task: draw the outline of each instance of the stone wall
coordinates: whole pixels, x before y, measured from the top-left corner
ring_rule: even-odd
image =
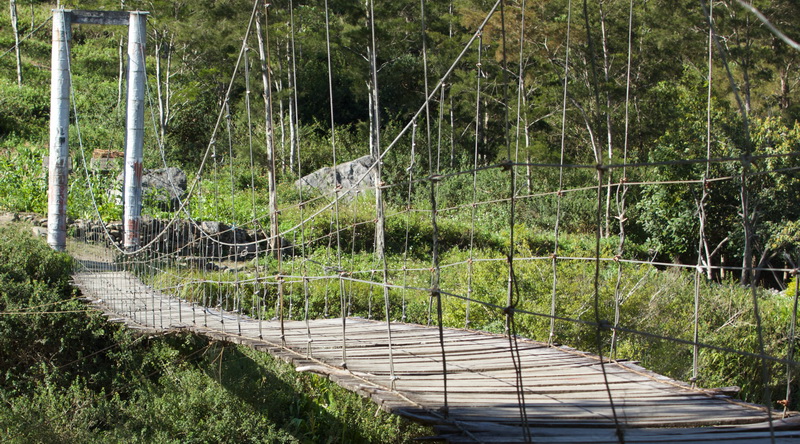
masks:
[[[143,246],[154,242],[150,250],[186,257],[198,257],[213,260],[249,260],[254,258],[257,252],[263,255],[269,248],[268,233],[261,229],[244,229],[214,221],[195,222],[178,218],[169,226],[167,221],[143,216],[141,224],[140,244]],[[77,220],[69,226],[68,232],[74,237],[93,242],[103,242],[105,238],[103,226],[97,221]],[[122,245],[123,231],[121,222],[113,222],[106,225],[110,237],[118,246]],[[293,255],[293,246],[286,240],[282,238],[282,254]]]

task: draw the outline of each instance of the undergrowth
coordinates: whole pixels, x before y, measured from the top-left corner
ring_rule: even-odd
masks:
[[[295,373],[293,367],[262,353],[231,344],[215,342],[188,333],[142,336],[107,322],[103,316],[80,302],[69,284],[71,258],[51,250],[44,243],[22,232],[20,227],[0,228],[0,313],[0,401],[0,439],[4,442],[71,442],[267,442],[314,443],[361,442],[400,443],[431,434],[429,430],[377,409],[373,404],[316,375]]]

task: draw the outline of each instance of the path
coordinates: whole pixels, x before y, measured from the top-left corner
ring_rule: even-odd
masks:
[[[436,426],[441,438],[453,443],[482,442],[526,442],[522,433],[515,369],[511,357],[508,338],[497,335],[447,328],[444,334],[447,365],[447,391],[448,409],[444,409],[444,385],[438,329],[423,326],[395,323],[391,325],[395,377],[393,390],[386,323],[350,318],[346,320],[346,370],[343,366],[342,319],[285,322],[283,342],[279,322],[257,320],[203,308],[149,289],[133,276],[100,262],[88,264],[95,272],[77,273],[73,279],[82,292],[108,311],[107,315],[134,328],[150,330],[187,329],[214,339],[243,344],[273,354],[293,363],[299,371],[322,373],[344,387],[368,397],[385,410]],[[771,442],[765,408],[734,400],[720,393],[697,389],[651,372],[630,362],[605,362],[607,386],[598,357],[565,347],[554,347],[520,339],[519,344],[527,419],[534,442],[591,443],[618,443],[609,392],[627,443],[706,442]],[[800,443],[800,420],[774,418],[776,443]]]

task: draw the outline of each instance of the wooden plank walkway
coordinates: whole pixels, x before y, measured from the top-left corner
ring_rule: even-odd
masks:
[[[187,329],[214,339],[244,344],[273,354],[293,363],[299,371],[322,373],[344,387],[368,397],[385,410],[436,426],[441,439],[454,443],[526,442],[520,417],[516,376],[507,337],[454,329],[445,329],[447,409],[444,409],[445,380],[443,376],[438,329],[418,325],[391,323],[391,348],[396,380],[391,378],[389,337],[386,323],[350,318],[346,319],[346,342],[342,338],[342,319],[285,322],[283,339],[279,322],[255,320],[193,305],[148,288],[132,275],[106,267],[107,271],[75,274],[74,281],[84,294],[106,310],[108,316],[138,329],[152,330]],[[552,347],[532,341],[519,340],[519,347],[527,420],[532,442],[577,443],[620,443],[614,423],[610,394],[626,443],[711,442],[757,442],[800,443],[800,422],[797,417],[774,418],[770,434],[765,408],[734,400],[715,392],[695,389],[627,362],[605,362],[605,378],[598,357],[565,347]],[[342,367],[344,347],[346,367]]]

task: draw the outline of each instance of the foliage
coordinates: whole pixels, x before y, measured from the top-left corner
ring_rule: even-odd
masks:
[[[13,135],[30,140],[43,137],[46,133],[47,126],[42,124],[49,115],[49,98],[46,89],[34,86],[26,85],[21,88],[4,77],[0,81],[0,105],[5,110],[0,117],[0,137],[5,137]]]
[[[70,280],[71,259],[65,254],[52,251],[46,244],[21,232],[21,226],[0,229],[0,327],[0,398],[6,407],[0,410],[0,436],[6,442],[320,442],[404,442],[429,431],[383,412],[374,415],[371,403],[317,376],[295,373],[290,365],[277,362],[266,354],[231,345],[207,341],[191,334],[139,336],[106,322],[102,315],[74,298]]]
[[[391,281],[418,288],[430,287],[434,234],[431,196],[437,200],[436,245],[442,270],[441,289],[475,298],[468,310],[463,299],[445,297],[445,324],[503,333],[508,297],[506,255],[515,252],[521,335],[550,339],[550,306],[555,298],[556,315],[574,320],[554,322],[553,339],[581,348],[610,347],[610,335],[580,323],[612,318],[618,302],[622,325],[649,335],[620,335],[615,354],[682,379],[691,375],[691,349],[658,337],[689,338],[696,277],[690,273],[614,261],[615,257],[695,264],[701,239],[713,252],[711,265],[739,265],[747,256],[741,195],[749,196],[755,268],[795,267],[800,249],[797,165],[800,137],[796,51],[791,51],[748,14],[729,3],[714,18],[719,41],[708,73],[707,20],[694,0],[633,2],[632,30],[628,28],[628,1],[587,2],[585,10],[564,0],[508,2],[502,22],[497,13],[459,63],[453,63],[492,4],[481,0],[426,3],[425,54],[418,5],[412,2],[376,2],[378,93],[382,149],[396,142],[381,160],[386,202],[386,252]],[[328,276],[309,284],[309,316],[358,315],[381,319],[382,294],[366,281],[379,281],[381,266],[375,255],[374,193],[368,192],[330,212],[330,199],[294,189],[294,179],[335,163],[339,163],[369,154],[370,35],[363,3],[332,1],[327,12],[320,0],[293,4],[295,35],[290,34],[289,2],[281,0],[270,6],[268,31],[280,228],[297,248],[281,266]],[[252,6],[252,1],[95,0],[61,2],[64,7],[149,10],[146,166],[180,165],[198,184],[185,209],[195,220],[215,220],[252,230],[268,225],[266,94],[254,34],[245,40],[250,49],[229,86]],[[76,355],[85,356],[109,341],[134,341],[82,317],[94,330],[54,324],[87,340],[86,350],[75,351],[65,342],[39,344],[50,363],[20,369],[19,383],[34,394],[9,401],[20,435],[36,440],[89,441],[88,426],[113,439],[147,441],[179,436],[186,440],[314,440],[348,420],[326,408],[334,403],[326,394],[297,401],[280,420],[238,416],[232,410],[266,401],[220,392],[206,355],[173,369],[172,363],[206,347],[185,338],[156,339],[111,358],[99,356],[74,379],[54,370]],[[82,174],[81,158],[96,149],[122,148],[124,119],[117,48],[124,39],[122,28],[75,27],[72,60],[77,120],[69,130],[75,174],[71,175],[69,216],[117,219],[122,211],[108,190],[120,186],[114,177]],[[46,178],[40,162],[46,146],[48,33],[40,31],[23,44],[24,84],[18,88],[12,57],[0,58],[0,206],[9,211],[46,212]],[[699,283],[701,341],[723,348],[758,349],[753,302],[761,302],[767,352],[782,357],[792,289],[782,295],[760,288],[754,293],[731,284],[723,271]],[[205,280],[231,277],[181,266],[151,277],[153,285],[171,287],[181,282],[182,296],[269,317],[276,316],[277,291],[249,284],[213,286]],[[760,363],[751,357],[708,349],[700,355],[702,385],[742,385],[746,400],[761,400]],[[429,323],[431,295],[423,291],[390,289],[390,319]],[[798,33],[796,2],[772,0],[757,5],[792,36]],[[204,420],[202,409],[225,411],[220,420],[234,435],[222,437],[213,426],[201,437],[188,427]],[[609,164],[606,180],[640,184],[611,187],[599,203],[595,163]],[[297,281],[287,283],[289,317],[302,315],[304,292]],[[7,289],[49,300],[49,283],[12,283]],[[600,227],[602,264],[595,301],[593,233]],[[72,400],[87,406],[79,425],[57,416]],[[242,263],[240,272],[253,278],[255,265],[275,273],[278,261],[262,257],[255,263]],[[597,226],[598,203],[609,208],[606,225],[624,224],[625,234]],[[452,73],[426,109],[420,108],[431,88],[452,65]],[[36,24],[51,14],[47,2],[31,2]],[[780,275],[757,278],[764,287],[782,287]],[[519,162],[512,191],[505,160]],[[122,370],[112,377],[99,369],[111,361]],[[245,351],[215,351],[248,363]],[[778,387],[778,368],[771,365],[768,386]],[[512,84],[518,76],[525,81],[518,101]],[[349,435],[351,429],[335,429],[339,440],[362,438]],[[167,218],[174,214],[147,207],[146,214]],[[700,236],[700,210],[705,211],[705,239]],[[8,32],[1,32],[2,47],[14,44]],[[564,79],[566,49],[571,50],[568,77]],[[180,405],[180,390],[190,390],[186,406]],[[331,42],[325,32],[326,12],[330,15]],[[529,44],[519,50],[511,44],[521,37]],[[302,389],[324,392],[314,380]],[[623,193],[627,213],[617,215]],[[26,411],[27,400],[42,413]],[[559,168],[561,163],[591,168]],[[3,14],[0,29],[10,29]],[[706,157],[727,160],[705,164]]]
[[[571,103],[564,117],[565,163],[595,162],[593,150],[609,150],[606,162],[618,163],[624,144],[628,161],[663,162],[704,156],[707,92],[705,19],[694,2],[658,0],[635,5],[630,85],[626,63],[628,28],[628,3],[614,0],[576,11],[571,24],[572,57],[568,82]],[[145,165],[177,164],[193,172],[205,160],[204,182],[217,170],[234,166],[233,179],[215,178],[205,188],[233,189],[230,204],[199,197],[192,210],[196,217],[243,224],[254,210],[246,208],[250,161],[262,168],[265,162],[266,118],[260,103],[264,93],[256,51],[248,52],[248,80],[241,64],[226,98],[232,67],[239,54],[238,36],[243,36],[253,3],[245,0],[189,2],[136,0],[122,3],[124,8],[150,10],[147,67],[149,75]],[[523,33],[527,44],[520,53],[503,48],[500,17],[492,17],[482,35],[483,62],[478,73],[476,47],[466,52],[445,83],[444,102],[437,95],[417,121],[415,141],[407,133],[384,157],[383,182],[398,185],[412,175],[418,179],[436,171],[459,171],[502,161],[514,147],[514,161],[558,163],[561,142],[562,60],[567,38],[566,1],[533,2],[526,11],[511,1],[505,30],[508,39],[517,39],[523,13],[528,26]],[[329,74],[324,5],[317,1],[293,6],[295,35],[291,35],[287,1],[271,5],[268,29],[273,85],[273,122],[279,168],[278,181],[284,184],[333,162],[331,141],[336,140],[337,163],[369,153],[367,90],[370,86],[366,12],[361,5],[332,2],[330,6],[331,70]],[[750,143],[756,154],[787,154],[797,149],[793,126],[796,99],[791,68],[798,58],[744,12],[733,8],[716,23],[752,121],[752,141],[745,138],[729,85],[721,75],[711,78],[712,157],[740,155]],[[424,101],[426,73],[431,86],[452,64],[476,25],[483,21],[489,4],[469,0],[427,6],[424,55],[417,4],[376,4],[377,59],[382,146],[387,146]],[[77,26],[73,33],[72,75],[84,151],[122,147],[123,101],[118,88],[118,50],[124,31],[114,27]],[[657,251],[661,259],[691,261],[698,238],[697,206],[698,186],[638,186],[628,196],[630,240]],[[18,89],[11,56],[0,60],[0,101],[5,111],[0,117],[0,137],[9,148],[25,142],[43,146],[47,119],[47,73],[35,67],[47,64],[47,35],[35,33],[24,45],[25,83]],[[766,245],[794,216],[764,210],[760,202],[789,197],[795,185],[790,173],[770,174],[766,172],[794,167],[786,156],[759,163],[751,188],[761,190],[754,202],[760,215],[758,249],[777,265],[782,261]],[[731,262],[743,257],[743,231],[735,202],[739,191],[735,181],[714,182],[707,206],[708,224],[721,227],[707,240],[713,247],[727,240],[722,252]],[[562,229],[582,233],[592,231],[595,203],[591,192],[578,192],[560,201]],[[557,201],[551,196],[520,199],[517,216],[548,231],[554,225]],[[702,164],[630,170],[628,180],[655,181],[700,180]],[[442,208],[457,208],[470,200],[471,176],[466,174],[447,179],[436,187]],[[520,168],[529,195],[555,191],[560,176],[554,168]],[[504,109],[503,58],[513,65],[520,62],[525,85],[521,101],[510,99]],[[499,168],[479,172],[476,201],[492,200],[506,193]],[[488,205],[476,221],[496,231],[508,218],[507,205]],[[789,30],[795,26],[779,17],[791,16],[798,7],[777,0],[760,5]],[[77,193],[71,215],[82,217],[94,210],[79,178],[71,188]],[[590,171],[567,171],[562,189],[578,188],[595,179]],[[386,189],[387,201],[398,207],[406,206],[405,186]],[[23,33],[50,13],[45,4],[33,4],[31,25],[23,23]],[[425,208],[428,186],[414,186],[412,204]],[[73,6],[116,9],[120,2],[94,0]],[[716,164],[710,175],[737,177],[737,168]],[[42,203],[18,202],[6,207],[43,211]],[[71,129],[72,158],[78,163],[77,124]],[[101,201],[103,217],[114,217],[120,209]],[[328,99],[328,73],[333,83],[333,130]],[[257,170],[256,191],[264,190],[264,170]],[[510,120],[506,142],[504,119],[519,113],[520,121]],[[480,103],[476,102],[478,74],[483,78]],[[249,36],[248,47],[257,48],[255,35]],[[292,60],[292,46],[303,48]],[[120,185],[102,182],[97,188]],[[298,134],[293,147],[290,132]]]
[[[798,285],[798,280],[797,276],[796,276],[787,282],[786,289],[784,292],[785,296],[789,298],[793,298],[798,295],[797,289]]]
[[[45,150],[39,147],[33,146],[28,142],[15,138],[8,138],[0,143],[0,194],[3,198],[0,202],[0,208],[7,211],[13,211],[45,213],[47,204],[46,199],[47,194],[46,169],[42,164],[42,160]]]

